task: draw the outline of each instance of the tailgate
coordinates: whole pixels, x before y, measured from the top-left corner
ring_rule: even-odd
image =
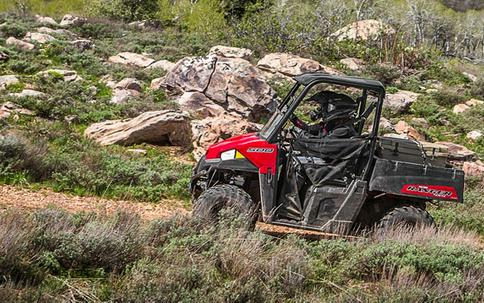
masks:
[[[406,162],[396,161],[381,159],[377,159],[373,173],[370,182],[370,191],[380,191],[393,194],[430,199],[463,202],[464,178],[464,174],[462,170],[448,168],[427,166]]]

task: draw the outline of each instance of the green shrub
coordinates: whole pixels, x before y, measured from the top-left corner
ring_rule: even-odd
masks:
[[[397,79],[401,77],[401,72],[399,68],[395,66],[384,64],[372,64],[374,65],[370,65],[365,69],[365,73],[369,74],[372,77],[386,85],[388,85],[394,83]]]
[[[93,15],[110,18],[115,20],[132,21],[150,19],[154,18],[158,10],[158,0],[148,0],[144,1],[134,0],[94,0],[90,2],[89,12]]]
[[[480,77],[476,81],[472,83],[470,91],[471,95],[472,95],[478,98],[484,99],[484,77]]]
[[[455,105],[463,102],[465,97],[462,93],[450,88],[445,88],[431,93],[431,97],[438,105],[449,108]]]
[[[23,38],[27,32],[27,29],[24,27],[15,23],[5,23],[0,26],[0,32],[1,30],[3,36],[7,38],[12,36],[16,38]]]

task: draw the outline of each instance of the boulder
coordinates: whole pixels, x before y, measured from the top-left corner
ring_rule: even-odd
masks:
[[[114,88],[116,89],[133,90],[140,92],[142,91],[142,83],[136,79],[134,78],[126,78],[122,80],[115,84]]]
[[[451,142],[436,142],[436,144],[443,145],[447,147],[448,148],[449,156],[449,160],[464,161],[468,161],[472,160],[475,156],[474,152],[461,145],[456,144]]]
[[[39,72],[38,75],[46,78],[51,77],[57,77],[62,78],[63,81],[68,82],[72,82],[79,81],[83,80],[77,73],[76,71],[68,70],[55,69],[52,69],[41,72]]]
[[[0,106],[0,120],[5,119],[9,117],[13,114],[33,115],[34,113],[31,111],[23,108],[11,102],[6,102]]]
[[[109,62],[127,65],[145,68],[149,66],[156,61],[152,59],[140,54],[132,53],[128,52],[124,52],[114,56],[109,57]]]
[[[453,111],[454,114],[460,114],[466,111],[471,108],[468,105],[464,104],[458,104],[454,106],[452,111]]]
[[[203,94],[198,92],[186,92],[176,101],[179,105],[181,110],[185,111],[198,118],[203,118],[220,115],[225,112],[225,109],[221,106],[215,103]]]
[[[466,100],[465,104],[470,107],[482,105],[484,104],[484,101],[476,99],[471,99],[467,101]]]
[[[177,94],[182,94],[185,92],[197,92],[202,93],[211,100],[219,104],[228,111],[235,112],[242,115],[256,120],[262,116],[267,114],[267,109],[274,105],[275,93],[265,80],[261,72],[249,62],[240,58],[224,58],[213,56],[206,57],[187,57],[178,62],[175,68],[166,75],[163,85],[171,92]]]
[[[86,23],[87,19],[81,17],[70,15],[72,14],[65,14],[63,18],[60,23],[60,26],[68,27],[71,26],[78,26],[83,24]]]
[[[377,20],[370,20],[363,20],[352,23],[342,28],[331,35],[339,41],[350,40],[360,40],[365,41],[370,40],[374,40],[382,36],[394,35],[395,31],[392,27]]]
[[[388,109],[395,113],[402,113],[408,110],[411,105],[416,102],[420,94],[409,91],[401,90],[396,93],[392,94],[387,94],[384,102],[383,107]]]
[[[252,57],[253,53],[253,51],[248,49],[242,48],[231,47],[219,45],[212,47],[209,52],[209,55],[214,55],[227,58],[241,58],[247,60],[248,60]]]
[[[265,56],[257,63],[257,67],[265,71],[272,73],[279,73],[290,77],[298,75],[309,72],[316,72],[322,70],[323,68],[320,63],[314,60],[303,58],[295,55],[284,53],[272,53]]]
[[[151,81],[150,88],[152,90],[159,90],[163,87],[165,79],[165,77],[159,77],[161,78],[156,78]]]
[[[475,130],[470,132],[466,135],[466,138],[472,140],[472,141],[476,141],[480,139],[483,135],[481,131]]]
[[[362,60],[355,58],[345,58],[340,60],[340,63],[344,65],[347,69],[354,71],[358,71],[364,68],[364,63]]]
[[[463,165],[462,169],[463,169],[465,176],[470,177],[468,176],[479,177],[483,177],[484,175],[484,166],[481,161],[477,161],[475,162],[464,162]]]
[[[238,116],[234,116],[226,113],[221,115],[213,117],[209,117],[202,120],[198,120],[192,121],[193,145],[194,149],[193,151],[194,157],[198,160],[204,155],[208,147],[223,140],[239,135],[259,131],[259,125],[245,120]]]
[[[36,15],[35,17],[37,22],[41,24],[48,25],[53,25],[57,26],[58,24],[53,18],[44,16]]]
[[[429,128],[430,126],[429,122],[424,118],[419,118],[415,117],[411,119],[411,123],[414,125],[419,126],[423,128]]]
[[[132,119],[118,120],[114,120],[93,124],[86,129],[84,133],[87,137],[92,139],[102,145],[109,145],[113,144],[126,145],[145,143],[165,145],[165,144],[190,147],[192,135],[190,122],[188,116],[182,113],[170,110],[164,110],[162,111],[156,111],[146,112]]]
[[[148,66],[146,69],[160,69],[164,70],[168,72],[172,70],[176,65],[176,64],[167,60],[159,60]]]
[[[410,139],[418,141],[425,141],[425,136],[421,134],[414,128],[404,121],[399,121],[395,126],[395,130],[397,134],[405,135]]]
[[[13,37],[9,37],[6,41],[6,44],[9,45],[15,46],[17,48],[24,50],[33,50],[35,47],[35,45],[21,40],[17,39]]]
[[[20,82],[16,76],[14,75],[3,75],[5,76],[0,76],[0,91],[3,90],[4,90],[10,85],[16,84]]]
[[[112,97],[110,101],[110,103],[115,104],[120,104],[125,103],[132,97],[136,97],[140,95],[140,92],[136,90],[126,89],[114,89],[112,93]]]
[[[39,33],[33,32],[29,32],[25,35],[24,39],[25,41],[32,42],[36,42],[42,44],[43,44],[57,40],[54,37],[48,34]]]
[[[13,93],[9,94],[9,96],[17,98],[24,98],[28,97],[37,98],[42,98],[46,97],[46,94],[43,93],[35,90],[27,89],[25,89],[21,91],[23,92],[17,93]]]
[[[71,41],[70,44],[82,51],[89,50],[94,48],[94,42],[90,40],[86,39],[79,39],[77,40]]]
[[[380,119],[379,128],[379,132],[381,132],[386,133],[395,131],[395,129],[391,122],[391,121],[384,117],[381,117]],[[371,132],[373,128],[373,124],[370,124],[368,128],[368,132]]]

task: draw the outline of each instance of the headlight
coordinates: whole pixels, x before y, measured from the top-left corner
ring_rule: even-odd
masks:
[[[241,159],[245,158],[242,154],[234,149],[233,149],[221,153],[220,158],[222,161],[225,160]]]

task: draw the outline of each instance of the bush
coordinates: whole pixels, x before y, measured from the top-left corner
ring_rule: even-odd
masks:
[[[0,30],[5,38],[7,38],[12,36],[16,38],[23,38],[27,32],[27,29],[21,25],[19,25],[15,23],[5,23],[0,26]]]
[[[454,89],[449,88],[445,88],[432,93],[431,92],[431,97],[438,105],[449,108],[455,105],[463,102],[465,98],[465,96],[463,96],[462,92],[457,91]]]
[[[143,1],[135,0],[93,0],[90,4],[89,10],[92,15],[110,18],[115,20],[132,21],[143,20],[147,19],[149,20],[154,18],[158,10],[158,0],[147,0]]]
[[[484,99],[484,79],[483,77],[479,77],[474,83],[472,83],[470,91],[471,95],[472,95],[478,98]]]
[[[373,64],[375,65],[370,65],[365,69],[365,73],[369,74],[372,77],[386,85],[389,85],[395,82],[395,80],[399,79],[401,76],[401,72],[399,68],[395,66],[384,64]]]

